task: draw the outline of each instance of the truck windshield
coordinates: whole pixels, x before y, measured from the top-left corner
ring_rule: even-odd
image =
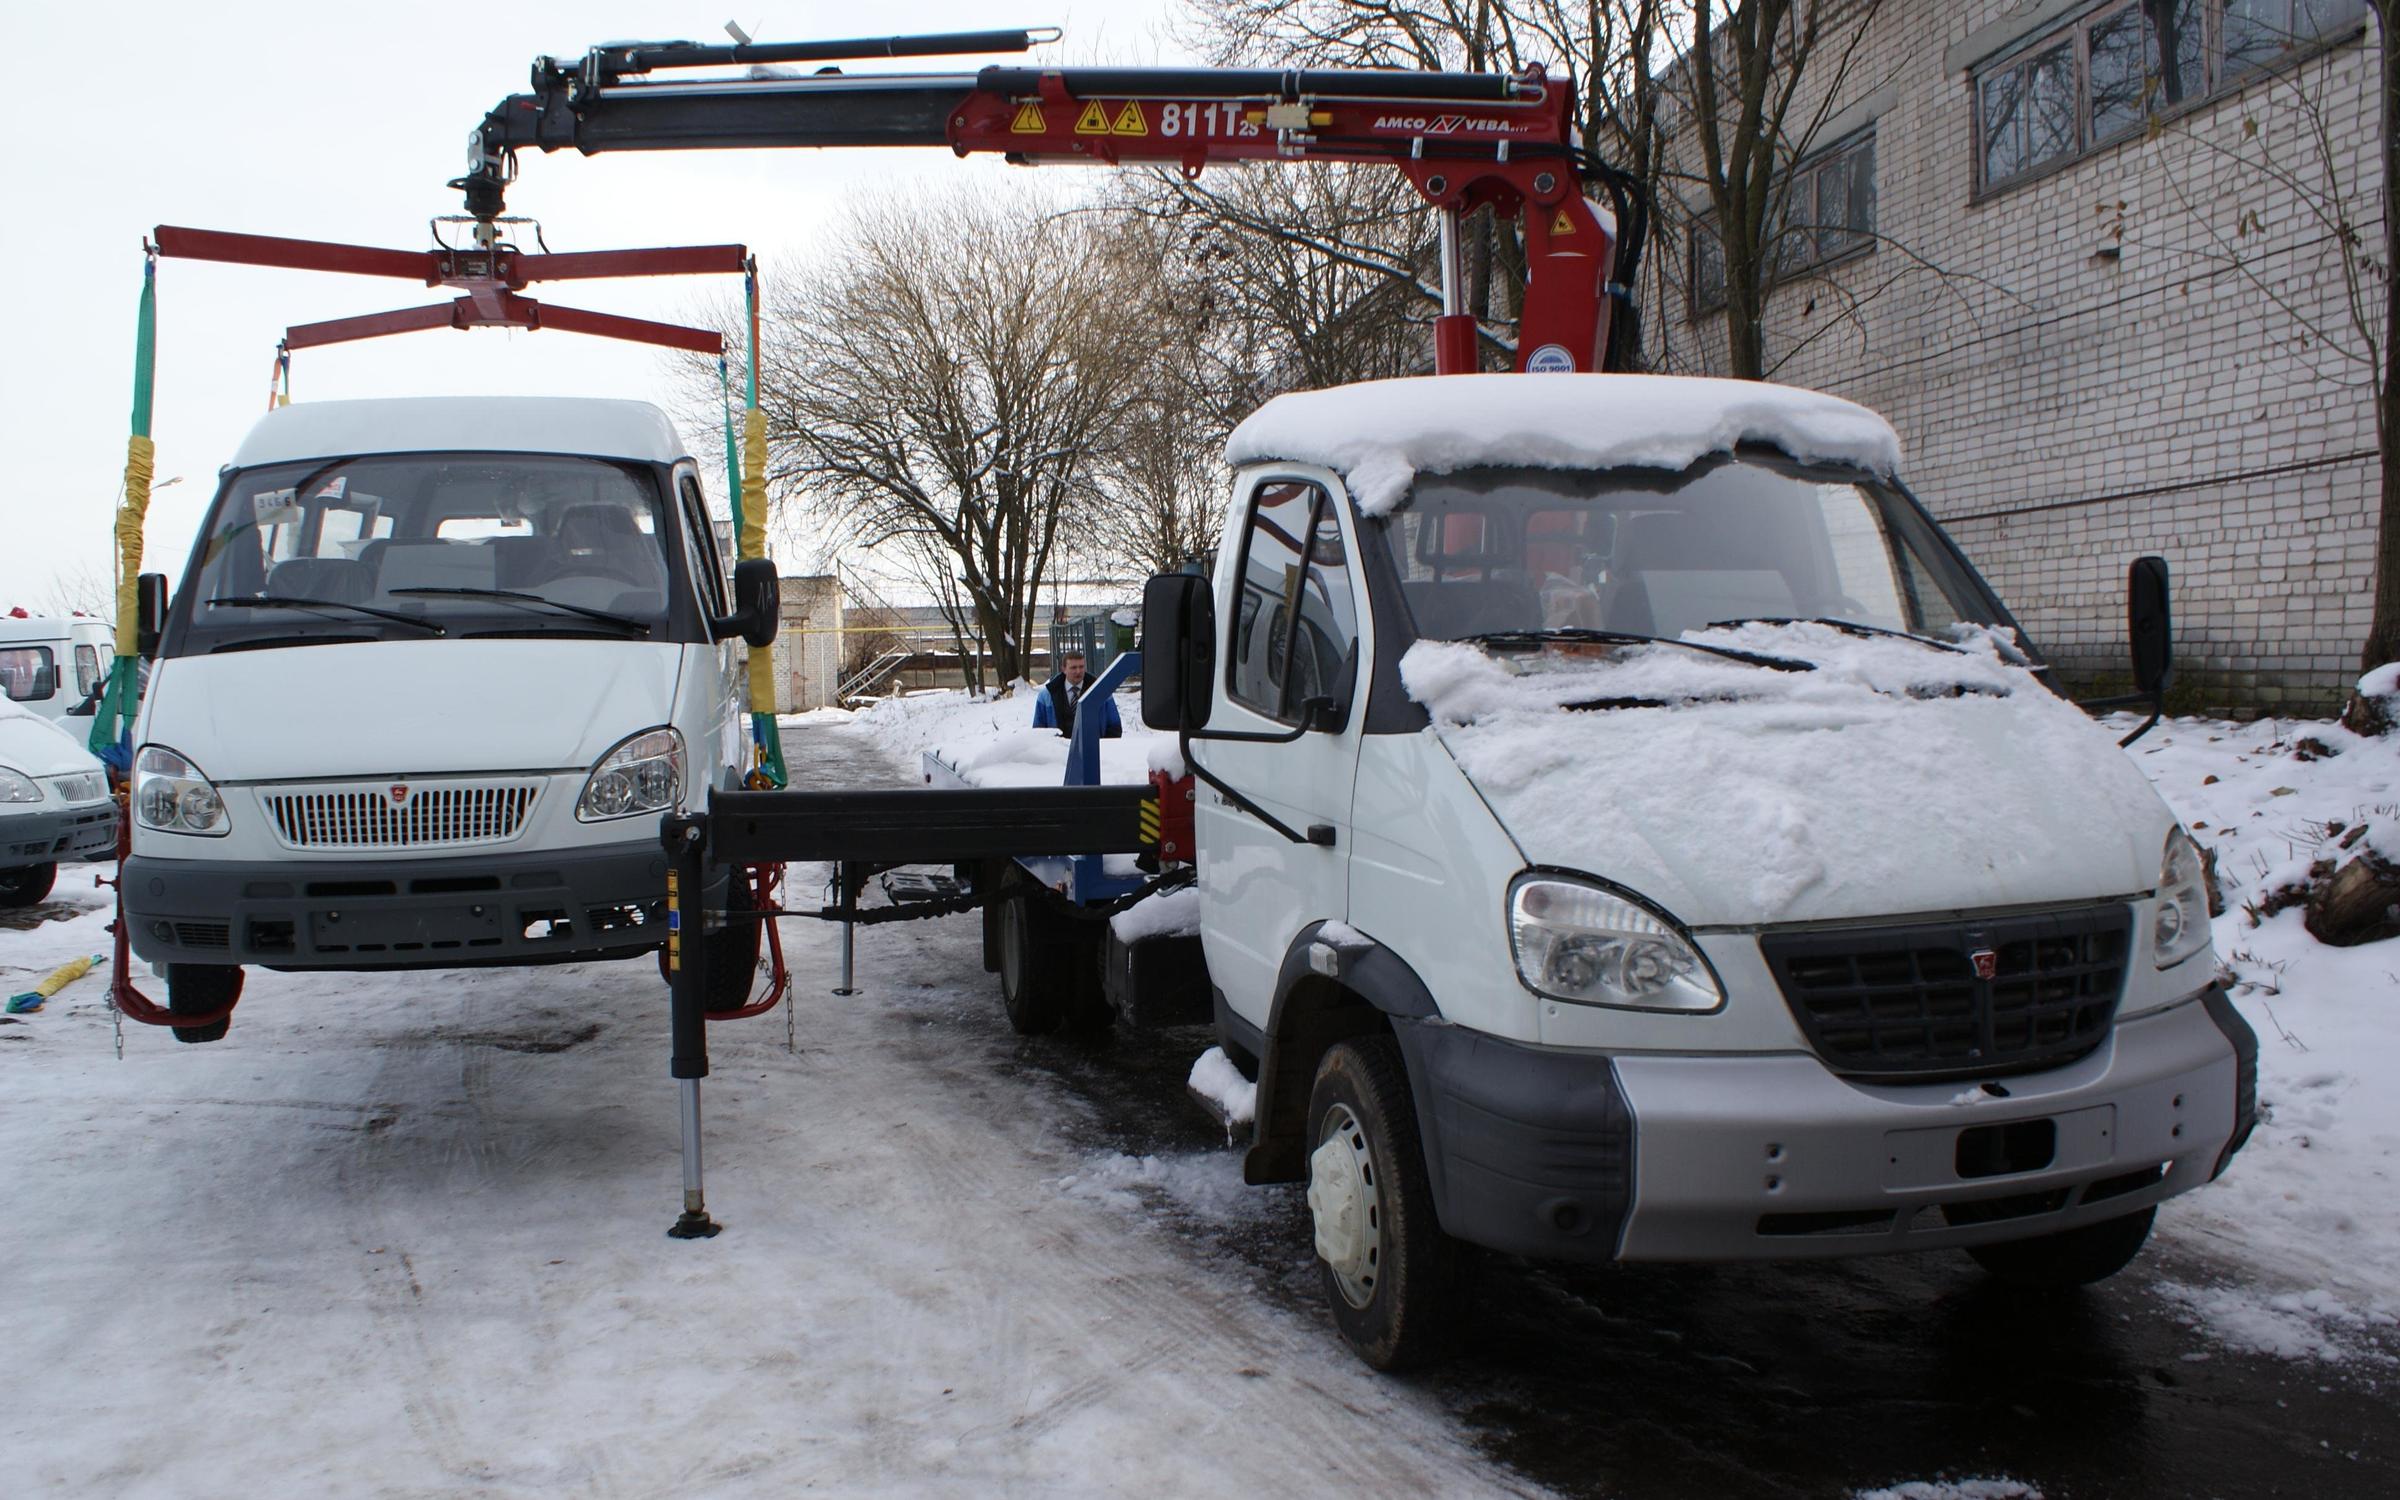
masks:
[[[565,633],[641,637],[655,631],[667,618],[670,582],[661,501],[652,475],[638,466],[570,456],[418,453],[304,461],[242,469],[227,480],[206,527],[202,552],[177,608],[184,627],[169,651],[194,654],[263,645]]]
[[[1747,455],[1706,459],[1686,471],[1479,469],[1420,477],[1408,499],[1381,524],[1417,636],[1438,639],[1593,631],[1668,638],[1729,621],[1808,619],[1947,642],[1958,626],[2010,623],[1912,502],[1895,490],[1863,479]]]

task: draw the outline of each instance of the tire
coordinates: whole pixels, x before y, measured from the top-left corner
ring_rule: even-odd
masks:
[[[167,967],[168,1010],[180,1014],[203,1015],[221,1009],[240,997],[243,987],[243,970],[237,966],[171,963]],[[177,1041],[189,1044],[216,1042],[228,1035],[230,1016],[202,1026],[171,1028]]]
[[[0,871],[0,909],[29,907],[43,900],[53,888],[57,870],[56,863],[44,863]]]
[[[2059,1291],[2096,1283],[2118,1273],[2140,1253],[2150,1233],[2155,1215],[2155,1208],[2125,1216],[2033,1238],[1966,1247],[1968,1252],[1987,1273],[2010,1285],[2036,1290]]]
[[[1337,1042],[1319,1064],[1309,1103],[1310,1175],[1307,1195],[1321,1276],[1334,1320],[1345,1343],[1371,1367],[1388,1372],[1424,1366],[1446,1354],[1454,1325],[1461,1259],[1458,1246],[1439,1227],[1402,1057],[1396,1040],[1388,1035]]]
[[[1012,1029],[1022,1036],[1049,1035],[1065,1027],[1076,1007],[1077,983],[1073,962],[1075,947],[1064,920],[1048,910],[1031,877],[1013,868],[1000,887],[1007,899],[998,904],[999,972],[1004,1008]]]
[[[761,944],[761,922],[743,918],[727,920],[716,932],[704,932],[702,941],[708,945],[708,981],[703,1008],[709,1011],[727,1011],[741,1008],[748,1000],[754,985]],[[743,913],[754,909],[753,893],[747,867],[736,867],[729,878],[726,905],[730,912]]]

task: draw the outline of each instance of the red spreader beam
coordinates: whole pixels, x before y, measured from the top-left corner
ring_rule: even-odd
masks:
[[[528,330],[553,329],[718,355],[723,353],[723,336],[711,330],[547,304],[516,294],[530,282],[689,274],[739,274],[746,268],[747,250],[739,245],[644,248],[559,254],[527,254],[508,246],[468,250],[441,248],[413,251],[161,225],[152,234],[160,256],[289,269],[396,278],[465,291],[455,302],[296,325],[286,331],[285,348],[300,349],[435,328],[511,327]]]

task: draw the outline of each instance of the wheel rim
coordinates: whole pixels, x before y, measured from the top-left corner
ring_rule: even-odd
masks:
[[[1307,1198],[1315,1233],[1315,1247],[1346,1303],[1363,1310],[1372,1300],[1380,1283],[1383,1215],[1378,1182],[1366,1132],[1348,1106],[1337,1103],[1325,1115],[1320,1132],[1320,1144],[1310,1158],[1311,1172]]]

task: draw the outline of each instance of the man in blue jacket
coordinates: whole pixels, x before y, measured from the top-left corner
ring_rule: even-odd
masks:
[[[1062,736],[1071,735],[1076,715],[1086,688],[1087,661],[1084,652],[1069,649],[1062,657],[1062,673],[1050,679],[1036,699],[1033,727],[1056,727]],[[1112,698],[1104,696],[1096,700],[1094,711],[1103,715],[1100,737],[1115,738],[1123,736],[1121,718]]]

